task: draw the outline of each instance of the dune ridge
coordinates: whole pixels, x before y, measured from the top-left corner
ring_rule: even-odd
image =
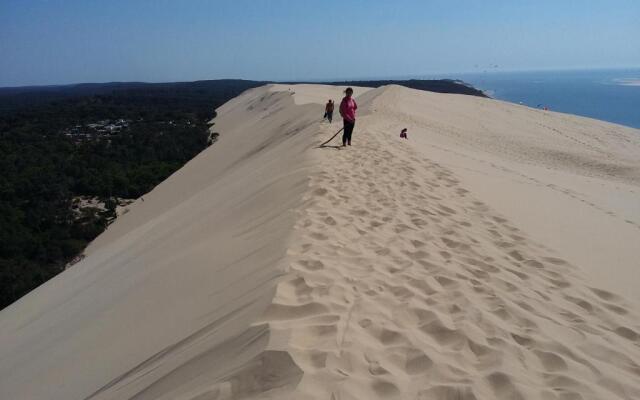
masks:
[[[289,338],[285,346],[305,373],[292,398],[360,399],[365,398],[441,399],[571,399],[634,398],[640,395],[638,353],[638,320],[635,306],[585,280],[584,273],[553,251],[541,245],[467,190],[452,172],[393,134],[410,121],[392,110],[403,105],[397,94],[421,96],[401,88],[387,88],[360,96],[366,115],[358,120],[357,149],[324,152],[320,171],[312,176],[308,207],[296,226],[288,279],[278,287],[274,301],[263,318],[278,333]],[[323,137],[331,132],[324,126]]]
[[[220,108],[212,130],[222,134],[217,142],[137,203],[90,246],[83,261],[0,313],[0,398],[46,399],[172,399],[195,400],[262,399],[640,399],[640,327],[637,302],[626,289],[639,282],[632,261],[635,240],[640,237],[640,213],[637,209],[640,138],[638,131],[578,117],[538,111],[493,100],[422,92],[395,86],[355,89],[360,112],[351,148],[316,147],[340,127],[319,121],[326,98],[340,99],[341,88],[318,85],[270,85],[248,91]],[[590,232],[603,246],[582,249],[598,261],[621,252],[616,269],[624,279],[598,280],[598,269],[612,268],[610,264],[576,265],[576,249],[562,240],[573,235],[570,213],[609,223],[604,232]],[[564,208],[548,211],[548,217],[567,222],[566,230],[540,236],[546,225],[517,217],[527,209],[505,206],[502,197],[517,202],[520,191],[543,205],[558,200]],[[604,237],[612,231],[622,232],[616,247]],[[402,127],[409,127],[409,141],[397,138]],[[607,192],[615,194],[615,204],[602,197]],[[503,187],[516,190],[516,195],[496,190]]]

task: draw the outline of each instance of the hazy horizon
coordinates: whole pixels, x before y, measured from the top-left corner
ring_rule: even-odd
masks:
[[[440,72],[420,74],[386,76],[344,77],[321,79],[306,79],[297,81],[289,80],[263,80],[248,78],[224,77],[208,78],[191,80],[169,81],[146,81],[142,80],[120,81],[92,81],[56,83],[37,85],[0,86],[0,89],[39,87],[70,86],[88,84],[118,84],[141,83],[145,84],[178,83],[182,83],[213,80],[235,80],[260,81],[280,83],[289,82],[306,82],[315,83],[349,81],[386,80],[436,79],[455,79],[461,77],[473,75],[492,74],[496,74],[550,72],[574,72],[597,71],[636,71],[640,72],[640,66],[633,66],[631,67],[613,67],[591,68],[574,68],[558,69],[554,68],[544,69],[499,70],[475,71],[447,72]]]

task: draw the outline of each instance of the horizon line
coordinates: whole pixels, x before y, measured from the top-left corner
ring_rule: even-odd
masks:
[[[640,70],[640,66],[593,67],[560,67],[529,69],[506,69],[490,68],[482,70],[465,71],[457,72],[429,72],[412,74],[389,76],[349,77],[331,78],[319,78],[284,80],[276,80],[243,78],[235,77],[166,81],[141,81],[137,80],[127,81],[103,81],[81,82],[58,83],[48,84],[32,84],[9,86],[0,86],[0,89],[43,88],[47,88],[97,84],[143,84],[186,83],[210,81],[234,80],[273,83],[315,83],[349,81],[397,80],[408,80],[412,79],[421,80],[427,80],[432,79],[436,80],[447,79],[446,77],[436,78],[439,75],[448,75],[457,76],[461,75],[484,74],[516,73],[539,72],[554,72],[589,71]]]

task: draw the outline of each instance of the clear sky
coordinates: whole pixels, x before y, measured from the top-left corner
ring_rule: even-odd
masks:
[[[387,1],[365,0],[234,0],[230,1],[180,0],[0,0],[0,86],[119,81],[187,81],[200,79],[239,78],[266,80],[310,80],[399,76],[449,72],[471,72],[495,68],[503,70],[572,68],[640,67],[640,0],[407,0]]]

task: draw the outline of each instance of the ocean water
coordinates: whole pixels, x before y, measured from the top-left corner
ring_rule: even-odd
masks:
[[[636,69],[553,71],[523,72],[495,72],[441,75],[436,78],[460,79],[483,91],[494,98],[538,108],[547,107],[551,110],[594,118],[640,129],[640,68]]]

